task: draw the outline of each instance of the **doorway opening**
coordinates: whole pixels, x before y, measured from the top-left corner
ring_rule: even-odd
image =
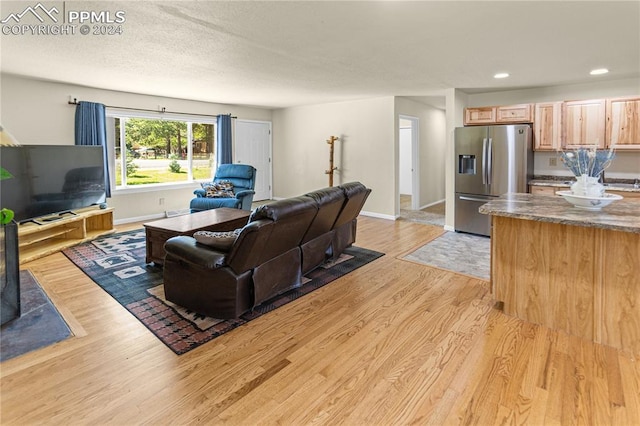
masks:
[[[400,114],[399,119],[399,162],[398,166],[399,172],[399,193],[400,218],[406,220],[422,223],[443,226],[445,221],[444,202],[438,202],[422,206],[420,196],[420,163],[419,148],[420,144],[419,131],[419,118]]]
[[[401,115],[399,117],[399,174],[399,198],[400,210],[415,210],[419,209],[419,174],[418,169],[419,165],[418,158],[418,137],[419,119],[416,117]]]

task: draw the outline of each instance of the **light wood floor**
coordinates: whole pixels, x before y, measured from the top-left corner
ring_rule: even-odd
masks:
[[[410,222],[360,218],[357,245],[385,252],[386,256],[312,293],[179,357],[175,355],[130,314],[59,253],[27,264],[75,331],[76,337],[1,364],[1,424],[22,424],[119,424],[306,424],[386,425],[405,424],[533,424],[640,425],[640,367],[637,361],[614,350],[505,316],[494,308],[487,282],[400,260],[396,257],[442,233],[440,228]]]

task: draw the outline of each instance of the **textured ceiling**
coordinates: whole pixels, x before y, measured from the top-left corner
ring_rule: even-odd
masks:
[[[1,68],[3,72],[106,89],[213,102],[271,107],[283,107],[393,95],[429,98],[442,95],[445,88],[459,88],[477,92],[636,77],[640,75],[640,1],[588,1],[476,2],[448,1],[393,1],[377,2],[305,1],[249,2],[239,1],[51,2],[44,1],[46,7],[56,5],[67,10],[125,11],[122,36],[79,35],[63,36],[1,35]],[[1,2],[0,9],[2,19],[38,2]],[[590,77],[589,70],[605,66],[612,71],[606,76]],[[495,81],[494,73],[508,71],[512,77]]]

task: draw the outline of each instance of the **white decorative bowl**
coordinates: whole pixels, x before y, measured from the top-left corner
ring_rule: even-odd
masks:
[[[622,196],[615,194],[605,193],[600,197],[585,196],[573,194],[571,191],[557,191],[556,193],[575,206],[575,207],[588,210],[598,210],[608,205],[614,201],[622,199]]]

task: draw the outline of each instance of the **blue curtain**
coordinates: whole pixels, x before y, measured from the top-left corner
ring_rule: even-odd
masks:
[[[82,101],[76,106],[75,121],[75,145],[98,145],[103,147],[103,155],[105,178],[106,197],[111,197],[107,149],[106,122],[105,106],[102,104]]]
[[[232,164],[232,141],[231,118],[231,114],[227,115],[217,115],[217,138],[216,159],[217,165],[224,164]]]

